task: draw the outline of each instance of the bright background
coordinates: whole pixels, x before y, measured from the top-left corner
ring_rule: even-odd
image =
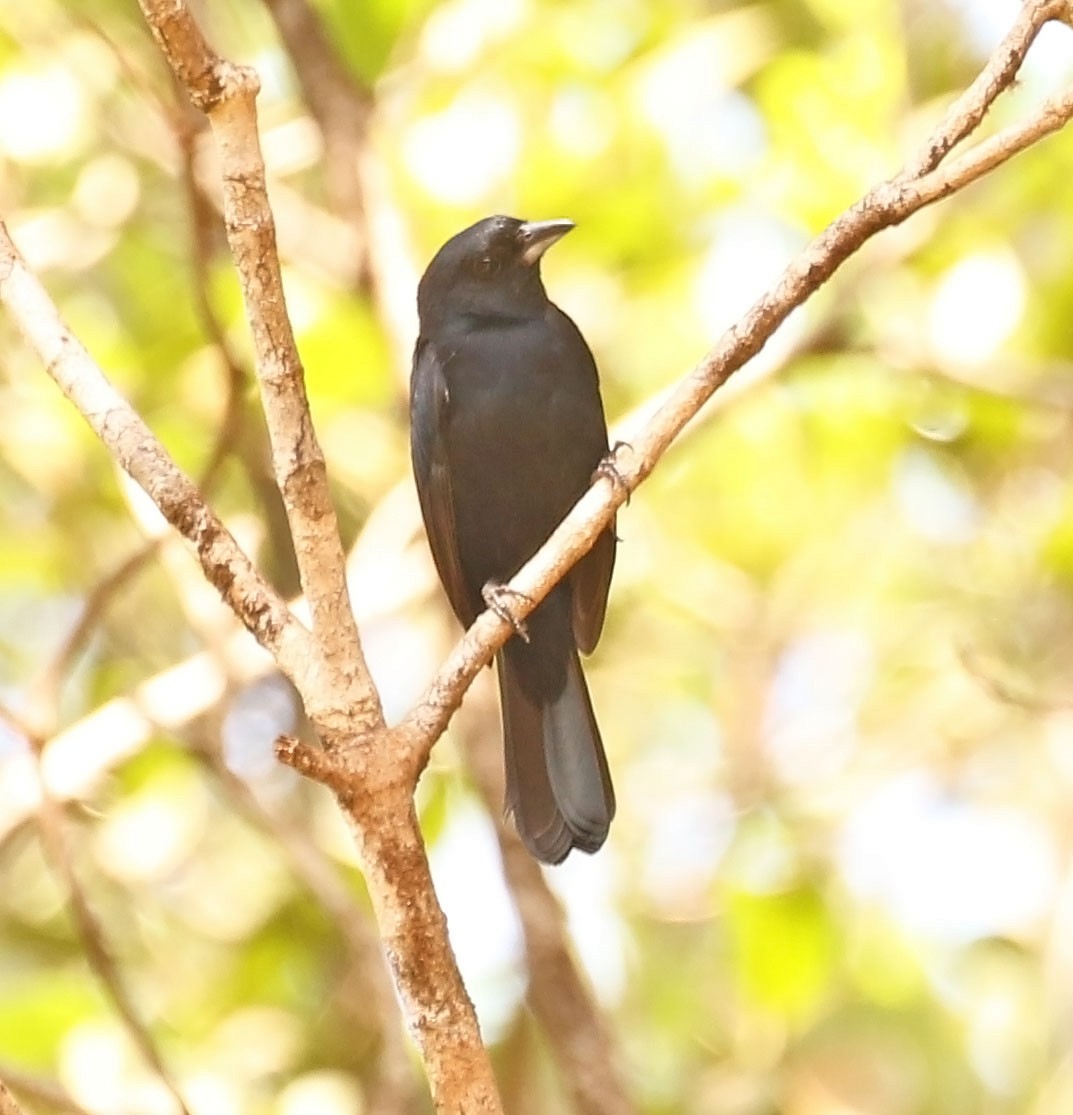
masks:
[[[587,669],[620,797],[606,850],[551,872],[586,969],[611,1020],[641,1112],[734,1115],[1058,1115],[1073,1110],[1073,198],[1073,134],[1063,134],[867,246],[787,327],[668,456],[618,519],[622,543],[605,638]],[[356,230],[333,211],[323,145],[266,11],[256,0],[223,0],[198,13],[212,43],[261,73],[260,110],[290,305],[348,544],[357,538],[355,602],[389,716],[403,714],[454,637],[431,573],[410,493],[405,398],[413,281],[444,238],[487,212],[575,219],[579,228],[547,257],[544,278],[595,349],[613,422],[687,371],[805,241],[911,153],[1017,15],[1014,0],[777,0],[747,4],[669,0],[323,0],[317,6],[356,79],[371,89],[375,298],[361,291]],[[219,695],[221,666],[158,686],[173,712],[130,747],[115,719],[93,724],[55,764],[77,800],[66,817],[72,860],[143,1014],[198,1115],[362,1111],[368,1065],[359,986],[347,978],[339,924],[293,875],[266,815],[245,807],[214,752],[333,867],[359,905],[364,895],[328,796],[273,765],[270,740],[288,725],[288,693],[269,679]],[[226,410],[228,372],[202,313],[171,85],[132,3],[0,0],[0,215],[90,351],[192,474],[205,468]],[[56,688],[41,680],[95,588],[158,526],[29,353],[0,322],[0,701],[17,715],[70,725],[223,637],[179,546],[126,578]],[[25,740],[0,721],[0,1066],[56,1079],[92,1111],[165,1113],[171,1109],[89,972],[58,881],[25,808],[34,796]],[[449,732],[419,790],[433,864],[467,981],[518,1111],[565,1111],[542,1037],[524,1011],[520,936],[490,827]],[[248,383],[211,491],[214,504],[282,589],[295,590]],[[1022,118],[1073,73],[1073,33],[1049,28],[984,130]],[[201,285],[240,366],[250,355],[237,287],[214,221]],[[196,139],[196,178],[215,194],[211,141]]]

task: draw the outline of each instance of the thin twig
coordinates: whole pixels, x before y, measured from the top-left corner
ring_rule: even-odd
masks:
[[[368,238],[366,234],[366,210],[357,154],[366,144],[369,120],[373,104],[371,92],[354,77],[332,46],[319,16],[306,0],[265,0],[265,4],[275,23],[281,39],[292,61],[303,97],[322,134],[324,142],[323,165],[327,195],[332,209],[340,214],[360,234],[362,257],[357,270],[359,292],[369,295],[373,286]]]
[[[965,670],[996,702],[1037,715],[1048,715],[1058,711],[1073,708],[1073,699],[1067,696],[1051,696],[1033,691],[1028,685],[1018,684],[998,676],[983,660],[981,655],[971,646],[964,645],[957,648],[956,652],[958,659]]]
[[[51,794],[58,801],[89,797],[103,775],[139,750],[155,733],[175,732],[218,705],[228,688],[253,682],[276,668],[271,658],[240,629],[215,654],[204,650],[144,680],[129,693],[111,699],[49,738],[42,751],[42,773]],[[18,755],[0,766],[0,840],[36,812],[40,795],[28,796],[25,789],[33,779],[32,762]],[[28,740],[38,732],[16,726],[15,731]]]
[[[82,950],[91,970],[116,1010],[141,1055],[176,1102],[182,1115],[191,1115],[182,1093],[166,1064],[147,1025],[141,1016],[126,986],[102,925],[93,910],[74,865],[71,850],[66,837],[62,812],[49,793],[40,772],[41,739],[33,737],[30,741],[35,754],[40,800],[37,817],[38,828],[46,855],[67,891],[69,908]]]
[[[44,794],[40,815],[40,828],[43,842],[53,866],[68,891],[69,907],[83,952],[91,969],[118,1013],[141,1055],[178,1104],[183,1115],[191,1115],[177,1083],[166,1065],[146,1023],[142,1018],[125,984],[119,966],[109,946],[106,931],[94,912],[71,861],[70,850],[61,829],[59,817],[54,805]]]

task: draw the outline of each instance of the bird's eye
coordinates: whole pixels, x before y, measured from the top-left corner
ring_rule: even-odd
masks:
[[[477,274],[483,276],[488,276],[494,274],[498,269],[498,261],[490,257],[481,257],[475,263],[474,267]]]

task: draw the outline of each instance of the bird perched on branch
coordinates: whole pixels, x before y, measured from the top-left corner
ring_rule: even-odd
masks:
[[[418,288],[419,333],[411,378],[411,452],[420,503],[436,567],[455,614],[467,628],[487,605],[503,609],[499,590],[537,550],[584,492],[608,453],[607,429],[593,356],[574,322],[548,299],[539,271],[543,253],[574,227],[569,220],[528,222],[493,215],[462,231],[443,245],[426,269]],[[497,657],[505,752],[506,806],[527,849],[542,862],[559,863],[574,847],[592,853],[604,843],[616,807],[608,766],[577,652],[591,653],[601,633],[617,543],[611,526],[508,640]]]

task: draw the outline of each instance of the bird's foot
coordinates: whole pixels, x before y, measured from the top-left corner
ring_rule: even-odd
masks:
[[[632,494],[629,486],[617,466],[616,455],[621,448],[633,449],[628,442],[616,441],[607,454],[600,460],[590,479],[590,484],[600,478],[608,479],[616,490],[625,492],[625,501],[628,506]]]
[[[527,626],[523,619],[517,617],[512,610],[512,602],[516,600],[532,605],[532,598],[501,583],[489,581],[482,587],[482,598],[487,608],[512,627],[516,635],[528,644],[530,640]]]

